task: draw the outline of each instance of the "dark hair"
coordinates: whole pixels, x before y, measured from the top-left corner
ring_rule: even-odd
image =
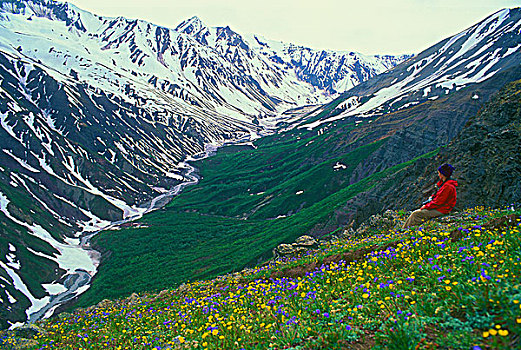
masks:
[[[451,164],[445,163],[438,168],[438,171],[443,175],[448,178],[450,178],[454,170],[454,168]]]

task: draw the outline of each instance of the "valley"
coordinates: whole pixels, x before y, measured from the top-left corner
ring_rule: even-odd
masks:
[[[305,110],[397,64],[408,57],[368,56],[351,52],[320,52],[295,45],[271,41],[256,35],[240,35],[228,27],[210,28],[197,17],[190,18],[174,28],[165,28],[145,21],[99,16],[66,3],[45,0],[5,1],[0,1],[0,135],[3,140],[0,155],[0,193],[2,218],[0,248],[2,254],[0,327],[11,327],[25,321],[65,290],[65,281],[79,269],[93,276],[97,273],[99,255],[82,250],[81,239],[116,222],[138,217],[146,211],[151,200],[171,193],[185,181],[186,160],[228,143],[243,142],[274,133],[279,127],[289,127],[301,118],[301,112],[282,113],[288,109]],[[83,293],[88,284],[76,292]]]

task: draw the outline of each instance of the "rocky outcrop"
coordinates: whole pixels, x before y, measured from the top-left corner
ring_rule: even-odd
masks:
[[[352,227],[347,230],[345,230],[343,234],[344,236],[349,235],[362,236],[366,235],[371,232],[374,232],[382,230],[389,230],[401,226],[401,220],[397,212],[392,210],[386,210],[384,213],[372,215],[368,220],[364,222],[355,230]]]
[[[311,249],[318,247],[318,241],[314,238],[308,235],[304,235],[296,239],[295,243],[289,244],[284,243],[279,245],[273,250],[273,254],[274,258],[287,257],[294,257],[306,252],[307,252]]]

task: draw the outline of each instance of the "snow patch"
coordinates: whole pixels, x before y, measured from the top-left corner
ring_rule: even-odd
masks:
[[[10,150],[4,149],[3,148],[3,152],[7,154],[13,158],[15,160],[24,168],[34,173],[39,173],[40,171],[31,166],[23,160],[15,156]]]
[[[66,291],[67,291],[67,288],[60,284],[52,283],[50,284],[42,284],[42,287],[51,295],[57,295]]]
[[[9,303],[13,304],[17,302],[17,300],[7,291],[9,290],[4,290],[4,291],[6,294],[8,298]]]
[[[347,166],[345,164],[338,162],[333,166],[333,169],[337,170],[342,169],[347,169]]]
[[[21,137],[18,137],[14,131],[14,127],[15,127],[17,123],[13,124],[15,125],[10,125],[8,121],[7,122],[8,113],[2,114],[4,113],[0,113],[0,124],[4,129],[7,133],[19,142],[23,144],[23,141]]]
[[[182,181],[185,178],[181,175],[176,173],[170,172],[168,172],[164,175],[166,176],[170,178],[171,178]]]

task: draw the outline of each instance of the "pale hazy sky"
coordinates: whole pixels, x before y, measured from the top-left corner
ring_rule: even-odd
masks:
[[[71,0],[70,2],[81,8],[100,15],[143,19],[173,29],[181,22],[196,15],[207,25],[211,27],[228,25],[233,30],[239,33],[254,33],[270,39],[283,41],[318,49],[346,50],[360,52],[366,54],[387,54],[418,53],[443,39],[467,28],[502,8],[521,7],[521,0],[266,0]]]

